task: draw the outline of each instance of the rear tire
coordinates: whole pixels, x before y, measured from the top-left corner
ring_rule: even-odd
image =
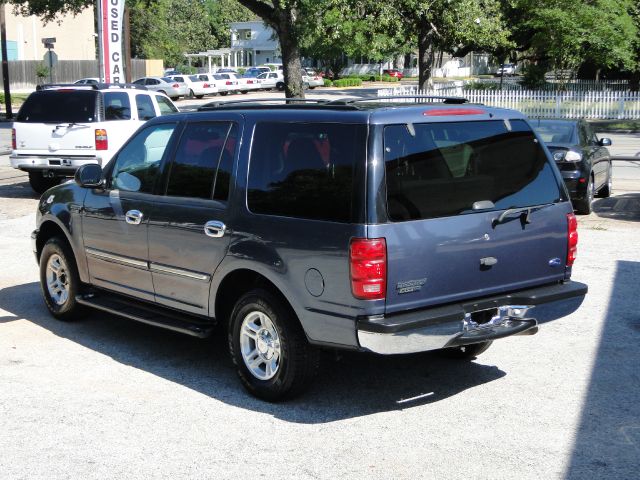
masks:
[[[587,189],[585,193],[585,198],[580,200],[575,200],[575,209],[578,214],[583,215],[589,215],[592,211],[592,204],[595,196],[593,176],[589,176],[589,181],[587,185]]]
[[[611,165],[608,170],[608,175],[606,184],[600,189],[597,196],[601,198],[607,198],[611,196],[613,192],[612,179],[612,170]]]
[[[197,99],[201,99],[205,96],[203,95],[196,95],[195,98]]]
[[[226,92],[220,92],[218,93],[222,96],[227,96],[228,94],[228,92],[224,91]]]
[[[47,190],[52,187],[58,184],[60,179],[55,177],[43,177],[42,172],[36,171],[34,172],[29,172],[29,182],[32,189],[37,193],[41,195]]]
[[[282,82],[278,82],[276,85],[276,89],[279,91],[284,91],[285,87],[285,84]]]
[[[86,312],[85,308],[76,301],[76,296],[81,292],[81,284],[72,250],[63,237],[57,236],[48,240],[44,246],[40,258],[40,278],[41,288],[46,306],[52,315],[60,320],[67,321],[74,320],[82,317]]]
[[[256,289],[245,294],[237,302],[231,315],[228,333],[228,341],[231,357],[243,386],[253,395],[264,400],[272,402],[294,397],[306,389],[316,375],[319,365],[319,351],[309,344],[302,328],[292,309],[281,299],[269,291],[262,289]]]
[[[493,341],[484,342],[456,347],[441,349],[441,354],[446,357],[464,360],[470,360],[475,358],[484,352],[492,345]]]

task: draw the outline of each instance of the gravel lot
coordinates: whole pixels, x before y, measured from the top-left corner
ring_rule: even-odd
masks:
[[[640,466],[640,294],[640,162],[615,165],[615,197],[596,201],[595,214],[580,218],[580,244],[574,279],[589,284],[590,292],[580,309],[572,315],[543,326],[537,336],[503,339],[472,363],[445,360],[431,354],[391,357],[352,354],[328,355],[316,385],[302,398],[283,404],[266,404],[247,395],[237,381],[221,338],[203,341],[142,325],[97,312],[78,323],[61,323],[49,316],[40,297],[37,268],[28,244],[37,202],[22,174],[8,167],[8,157],[0,157],[0,380],[0,478],[7,479],[291,478],[364,479],[411,478],[572,479],[596,478],[637,479]]]

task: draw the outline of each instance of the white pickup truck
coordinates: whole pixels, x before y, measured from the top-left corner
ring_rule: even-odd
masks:
[[[22,106],[12,127],[12,152],[9,159],[14,168],[28,172],[30,185],[38,194],[59,183],[61,178],[72,176],[80,166],[89,163],[106,164],[116,152],[140,126],[148,120],[157,116],[179,111],[169,98],[162,94],[150,91],[144,87],[120,84],[95,84],[91,85],[46,85],[30,95]]]

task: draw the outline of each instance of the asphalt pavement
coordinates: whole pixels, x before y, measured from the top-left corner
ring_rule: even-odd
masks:
[[[499,340],[473,362],[446,360],[432,353],[389,357],[357,354],[327,355],[317,382],[303,397],[281,404],[268,404],[248,396],[236,378],[221,336],[203,341],[96,312],[81,322],[59,323],[48,314],[40,295],[38,270],[31,252],[29,235],[34,226],[37,201],[23,174],[8,167],[8,157],[0,156],[0,449],[0,479],[234,479],[238,478],[355,479],[467,478],[472,479],[636,479],[640,470],[640,294],[640,161],[614,166],[614,197],[596,200],[593,214],[579,218],[579,244],[573,279],[589,284],[590,291],[578,312],[542,326],[538,335]]]

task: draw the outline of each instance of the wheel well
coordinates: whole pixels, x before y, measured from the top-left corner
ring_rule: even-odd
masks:
[[[51,221],[47,221],[40,226],[38,234],[36,239],[36,243],[37,257],[39,262],[42,250],[47,241],[52,238],[56,236],[60,236],[70,247],[68,240],[61,227]]]
[[[215,303],[215,309],[214,313],[217,320],[220,325],[227,325],[234,307],[241,296],[250,291],[257,288],[262,288],[279,297],[291,310],[295,315],[295,311],[287,299],[277,287],[272,282],[262,275],[254,271],[246,269],[241,269],[228,274],[223,280],[217,289]]]

